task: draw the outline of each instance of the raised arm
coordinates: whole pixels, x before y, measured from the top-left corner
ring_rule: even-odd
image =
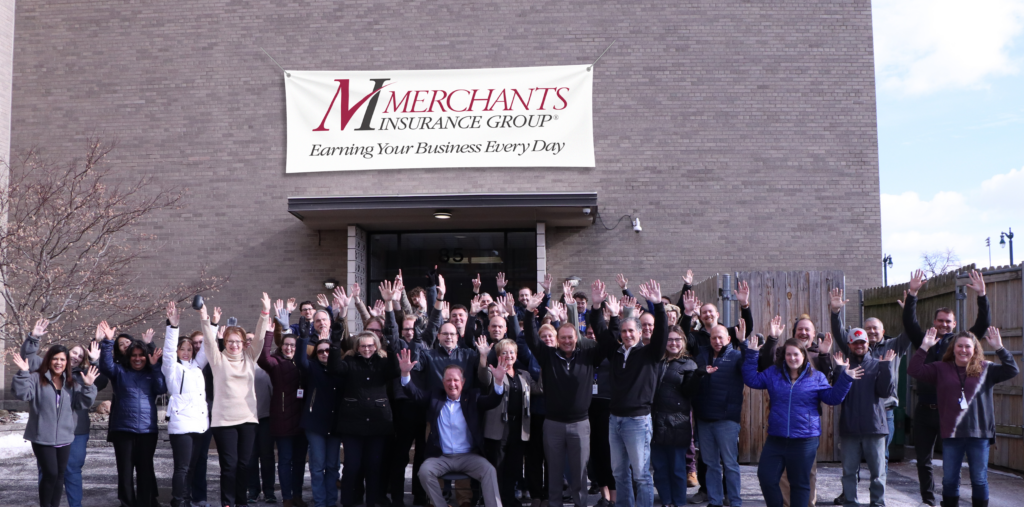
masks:
[[[938,366],[942,362],[925,363],[927,352],[930,348],[936,344],[938,340],[935,328],[930,328],[923,337],[921,346],[912,354],[907,370],[908,374],[916,379],[934,384],[937,380],[938,374]],[[908,294],[908,303],[911,298]]]
[[[104,328],[105,338],[100,344],[101,352],[99,366],[100,372],[107,377],[115,382],[120,381],[120,366],[114,363],[113,358],[113,348],[115,345],[113,338],[116,328],[110,328],[105,321],[100,324]]]
[[[654,327],[649,345],[653,352],[649,352],[657,361],[665,355],[667,347],[668,333],[667,319],[661,292],[660,284],[656,280],[652,279],[647,284],[641,284],[640,289],[641,294],[649,303],[653,301],[654,311]]]
[[[328,372],[338,377],[345,375],[348,371],[349,363],[343,360],[343,353],[341,350],[340,344],[332,343],[330,347],[327,368]]]
[[[988,371],[986,374],[986,382],[991,385],[1011,379],[1019,373],[1019,368],[1012,356],[1003,346],[999,329],[993,326],[988,328],[987,333],[985,337],[990,347],[994,349],[997,356],[999,357],[1001,364],[997,365],[992,363],[988,364]]]
[[[262,348],[262,352],[257,360],[257,364],[266,371],[269,372],[278,366],[279,362],[278,358],[272,354],[273,331],[271,329],[268,333],[270,339],[265,339]]]
[[[831,312],[830,322],[832,335],[837,338],[834,341],[840,350],[844,355],[849,356],[850,352],[847,335],[840,317],[840,313],[834,310]]]
[[[895,351],[889,350],[880,359],[879,372],[876,377],[875,388],[875,395],[880,398],[887,398],[896,396],[896,385],[893,381],[892,368],[892,361],[896,356]]]
[[[764,389],[768,388],[767,375],[770,374],[766,371],[759,371],[759,349],[748,348],[744,356],[744,363],[742,369],[742,375],[744,384],[753,389]]]
[[[32,333],[28,335],[22,343],[20,351],[21,357],[27,360],[29,365],[29,372],[37,371],[42,362],[42,357],[38,356],[38,352],[40,348],[40,338],[46,334],[46,330],[49,324],[49,320],[40,317],[35,324]]]
[[[306,372],[309,368],[309,360],[307,348],[309,340],[308,336],[301,336],[297,338],[295,357],[296,365],[301,371]]]
[[[917,270],[912,274],[903,308],[902,319],[905,333],[914,347],[920,347],[925,334],[924,330],[920,326],[916,312],[917,296],[918,292],[924,283],[924,274],[922,270]]]
[[[263,305],[261,313],[256,325],[256,329],[253,340],[250,346],[242,350],[255,364],[263,351],[267,330],[270,329],[270,322],[271,300],[268,294],[264,292],[261,300]]]
[[[815,375],[819,380],[819,387],[818,394],[820,400],[828,405],[840,405],[851,388],[854,378],[845,372],[836,376],[834,385],[829,385],[828,379],[824,378],[824,373],[820,376]]]
[[[161,364],[161,371],[166,378],[170,379],[174,376],[173,372],[177,364],[176,346],[178,341],[179,329],[167,324],[165,331],[165,337],[163,345],[163,356],[167,357]]]
[[[982,274],[977,270],[973,270],[969,274],[972,283],[966,286],[977,294],[977,315],[975,324],[969,330],[978,337],[984,336],[986,332],[991,326],[990,307],[986,292],[984,278]]]
[[[38,380],[38,375],[32,375],[29,371],[29,365],[26,360],[18,356],[12,356],[12,360],[17,368],[16,372],[12,380],[12,391],[15,397],[22,401],[31,401],[34,397]]]

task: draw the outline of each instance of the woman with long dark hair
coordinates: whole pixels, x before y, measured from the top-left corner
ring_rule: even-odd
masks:
[[[105,337],[101,345],[100,371],[109,378],[114,391],[114,400],[111,405],[108,439],[114,446],[118,478],[118,497],[123,507],[148,507],[156,497],[156,487],[153,461],[158,435],[156,397],[167,392],[165,379],[161,369],[155,367],[162,356],[162,350],[158,349],[152,354],[147,353],[148,347],[140,341],[133,341],[125,351],[124,364],[114,362],[115,330],[104,321],[99,325]],[[133,471],[136,477],[133,481]]]
[[[329,373],[327,365],[332,343],[328,337],[333,333],[329,326],[321,329],[322,338],[315,343],[314,349],[315,361],[310,361],[306,352],[307,336],[301,336],[298,343],[297,361],[306,378],[306,391],[303,398],[304,404],[301,425],[305,432],[309,447],[309,470],[311,477],[311,488],[315,506],[322,507],[335,504],[337,497],[337,481],[339,476],[341,439],[332,433],[336,406],[336,393],[339,383],[335,377]],[[318,310],[314,320],[321,315],[326,310]]]
[[[849,362],[838,353],[835,358],[835,363],[845,371],[837,376],[834,387],[830,385],[825,376],[811,366],[807,350],[799,339],[790,338],[781,345],[782,351],[773,365],[761,372],[757,371],[760,344],[749,343],[742,371],[744,383],[753,389],[766,389],[772,398],[768,423],[768,435],[763,448],[758,467],[758,477],[765,500],[769,507],[783,506],[783,497],[779,482],[784,472],[789,476],[791,506],[807,505],[810,500],[810,471],[816,457],[821,431],[821,423],[817,408],[821,402],[831,405],[841,404],[855,379],[860,378],[863,370],[845,368]],[[777,339],[785,329],[778,316],[771,322],[771,335]]]
[[[687,505],[687,468],[686,455],[691,443],[692,433],[690,393],[683,390],[696,370],[696,363],[690,358],[686,348],[686,332],[673,324],[669,332],[663,363],[657,366],[661,371],[652,406],[652,420],[653,432],[651,446],[651,461],[654,471],[654,482],[664,507],[682,507]]]
[[[217,447],[221,472],[221,505],[228,507],[244,506],[247,499],[247,465],[251,456],[258,426],[257,402],[254,388],[257,360],[262,351],[270,316],[271,301],[266,292],[262,294],[262,309],[251,344],[246,347],[247,335],[245,329],[234,325],[226,328],[223,335],[224,349],[220,350],[217,343],[217,331],[211,323],[204,306],[199,310],[205,342],[200,350],[205,352],[213,374],[215,402],[212,409],[211,426]]]
[[[96,390],[93,384],[99,374],[95,367],[90,366],[77,383],[68,366],[68,350],[60,345],[53,345],[48,350],[35,374],[29,373],[29,362],[18,355],[12,355],[18,370],[12,381],[12,390],[16,398],[29,403],[29,418],[23,437],[30,442],[43,478],[39,482],[39,502],[42,507],[58,507],[63,491],[64,479],[77,422],[77,411],[88,410],[95,398]]]
[[[174,302],[168,302],[166,310],[167,322],[163,351],[164,359],[161,368],[167,382],[170,398],[167,408],[169,438],[171,443],[173,459],[172,494],[171,507],[191,506],[191,486],[204,434],[209,426],[203,370],[207,363],[206,354],[202,348],[194,355],[192,343],[187,337],[179,338],[179,312]]]
[[[908,373],[916,379],[936,385],[940,432],[943,441],[943,507],[958,506],[962,461],[967,458],[972,488],[972,506],[987,507],[989,498],[987,471],[990,444],[995,439],[995,425],[993,391],[995,384],[1011,379],[1020,372],[1011,354],[1003,347],[999,330],[990,326],[985,337],[1002,364],[998,364],[984,360],[984,352],[978,339],[970,332],[960,332],[943,355],[942,360],[925,364],[927,351],[939,341],[935,327],[929,329],[923,338],[921,347],[914,353],[908,366]]]

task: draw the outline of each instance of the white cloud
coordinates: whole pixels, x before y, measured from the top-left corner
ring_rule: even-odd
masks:
[[[990,237],[992,245],[992,265],[1008,265],[1008,250],[999,247],[999,233],[1016,227],[1015,260],[1019,264],[1024,258],[1024,217],[1024,167],[988,178],[974,189],[961,191],[953,190],[938,193],[930,200],[922,200],[916,192],[907,192],[897,195],[881,194],[882,241],[884,252],[892,255],[894,266],[889,271],[889,283],[898,283],[908,280],[910,271],[921,267],[921,253],[952,248],[964,264],[975,263],[980,266],[989,266],[988,250],[985,246],[985,238]],[[950,188],[959,182],[950,181]]]
[[[973,88],[983,87],[985,78],[1016,74],[1021,65],[1009,52],[1024,29],[1024,0],[873,0],[873,18],[877,82],[881,88],[914,95],[946,89]]]

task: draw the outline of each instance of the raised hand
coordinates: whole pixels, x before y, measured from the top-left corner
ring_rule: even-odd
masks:
[[[628,283],[628,279],[622,274],[621,273],[616,275],[616,280],[621,290],[625,291],[627,288]]]
[[[333,293],[334,301],[340,311],[347,308],[351,300],[352,299],[357,297],[355,293],[357,292],[358,284],[353,284],[353,295],[350,297],[347,296],[343,287],[339,286],[334,289]]]
[[[473,288],[473,293],[475,294],[479,294],[482,284],[482,282],[480,274],[478,272],[477,277],[471,280]]]
[[[444,278],[441,274],[437,274],[437,284],[436,288],[437,294],[437,299],[443,299],[446,292],[446,287]]]
[[[153,338],[155,333],[154,329],[150,328],[143,333],[142,338],[141,338],[143,342],[147,344],[152,343]]]
[[[98,367],[90,365],[88,368],[86,368],[82,375],[82,382],[85,386],[89,386],[93,385],[95,381],[98,377],[100,373]]]
[[[222,312],[220,307],[214,307],[213,310],[213,320],[211,321],[219,323],[221,318]],[[205,304],[204,307],[205,309]]]
[[[618,316],[622,308],[622,304],[615,296],[611,295],[607,295],[605,302],[605,306],[609,312],[613,316]]]
[[[683,298],[683,310],[684,314],[692,317],[696,314],[698,306],[698,301],[696,296],[694,292],[691,290],[684,293]]]
[[[168,301],[166,308],[166,315],[168,321],[172,327],[178,327],[180,321],[180,317],[179,312],[174,301]]]
[[[398,356],[399,362],[399,368],[403,377],[408,377],[418,361],[411,361],[411,350],[407,349],[399,350]]]
[[[903,290],[903,298],[901,299],[897,299],[897,303],[902,309],[905,305],[905,304],[907,297],[907,290]]]
[[[980,271],[976,270],[973,270],[969,272],[971,283],[966,286],[976,292],[978,296],[984,296],[986,293],[985,283],[984,278]]]
[[[275,319],[271,319],[268,324],[268,326],[266,332],[268,332],[272,334],[275,332],[276,327],[276,323]]]
[[[149,355],[149,360],[150,364],[155,366],[162,356],[163,352],[163,348],[156,348],[153,353]]]
[[[656,304],[662,302],[662,294],[661,290],[660,283],[653,279],[646,284],[645,285],[647,294],[643,296],[649,301]]]
[[[296,305],[296,298],[292,297],[287,300],[285,308],[287,312],[289,314],[293,313],[297,306]]]
[[[718,369],[719,368],[711,365],[707,365],[706,368],[706,372],[709,374],[711,374],[717,371]]]
[[[509,293],[506,296],[499,298],[499,303],[503,308],[503,310],[506,315],[510,315],[515,313],[515,307],[514,309],[515,300]],[[539,306],[540,301],[543,297],[537,300],[537,304],[530,308],[529,305],[533,303],[535,294],[532,294],[528,302],[527,308],[531,311]]]
[[[14,364],[18,369],[20,371],[29,371],[29,364],[27,360],[21,357],[21,355],[15,351],[12,350],[11,356]]]
[[[681,277],[684,284],[685,285],[692,285],[693,279],[693,273],[691,269],[687,269],[686,274]]]
[[[744,340],[746,336],[746,323],[744,319],[740,318],[736,326],[736,337],[740,340]]]
[[[317,297],[317,304],[323,308],[325,308],[329,306],[329,302],[327,296],[323,294],[318,294]]]
[[[361,296],[361,288],[360,284],[356,283],[352,283],[351,294],[351,298],[360,298]]]
[[[105,337],[104,329],[102,325],[98,324],[96,328],[94,341],[98,341],[103,340]]]
[[[198,311],[200,315],[201,320],[205,321],[209,319],[208,312],[207,308],[208,308],[206,304],[204,304]]]
[[[90,362],[95,362],[99,359],[101,351],[98,341],[91,341],[88,348],[87,352]]]
[[[994,350],[998,350],[1004,347],[1003,346],[1002,342],[999,329],[994,326],[990,326],[987,331],[985,338],[990,347]]]
[[[567,321],[568,317],[567,307],[563,303],[557,302],[553,302],[549,310],[554,316],[558,321],[563,323]]]
[[[393,293],[393,286],[390,281],[384,280],[379,285],[379,289],[381,297],[384,301],[391,301]]]
[[[758,339],[757,334],[753,334],[747,339],[746,346],[749,350],[759,351],[759,349],[763,347],[764,343]]]
[[[476,294],[471,301],[470,314],[475,315],[481,311],[482,311],[482,295]]]
[[[636,308],[637,302],[636,298],[627,296],[623,296],[619,301],[620,306],[623,308]]]
[[[526,309],[531,312],[539,307],[544,298],[544,293],[533,293],[529,298],[527,302]],[[510,314],[514,313],[514,300],[509,296],[506,300],[507,310]]]
[[[849,361],[843,353],[838,351],[833,354],[834,363],[838,366],[849,366]]]
[[[39,338],[46,334],[46,330],[50,322],[49,319],[41,318],[36,321],[32,332],[32,336]]]
[[[573,296],[573,287],[570,281],[567,280],[563,282],[563,299],[566,305],[576,304]]]
[[[226,325],[219,325],[217,329],[217,337],[219,340],[223,340],[226,329]]]
[[[97,336],[102,333],[104,340],[108,341],[113,340],[116,332],[116,328],[111,328],[106,321],[102,321],[98,326]]]
[[[318,333],[318,339],[321,340],[330,340],[330,331],[331,331],[329,327],[325,326]]]
[[[393,302],[401,302],[402,294],[405,292],[404,283],[401,278],[401,275],[398,275],[395,280],[393,284],[392,289],[393,293],[391,298]]]
[[[497,365],[488,367],[492,375],[493,380],[496,384],[503,382],[504,378],[506,374],[508,365],[507,360],[504,356],[498,358]]]
[[[375,301],[375,302],[372,308],[369,309],[369,312],[372,317],[380,317],[384,315],[385,309],[385,302],[379,299]]]
[[[735,292],[736,297],[741,306],[745,308],[750,305],[750,291],[748,283],[745,281],[740,281]]]
[[[925,278],[923,270],[918,269],[911,274],[911,278],[909,282],[908,289],[909,294],[912,295],[917,296],[919,290],[921,289],[925,282]]]
[[[450,317],[450,304],[447,300],[442,302],[442,307],[441,311],[442,313],[442,317],[444,321],[448,321]]]
[[[544,293],[550,294],[550,290],[553,279],[552,275],[548,272],[544,277],[543,281],[540,283]]]
[[[826,332],[824,337],[819,346],[819,352],[828,353],[832,349],[833,343],[833,338],[830,332]]]
[[[840,288],[833,288],[829,294],[830,298],[829,301],[830,309],[832,313],[838,314],[849,300],[844,299],[844,291]]]
[[[284,301],[281,299],[277,299],[274,303],[274,313],[275,315],[279,315],[282,311],[284,308]]]
[[[484,336],[480,336],[475,339],[475,344],[480,357],[485,358],[487,357],[491,350],[492,346],[488,341],[488,339]]]
[[[605,284],[599,279],[595,279],[591,285],[591,302],[594,307],[599,307],[600,303],[604,301],[607,295],[605,288]]]
[[[496,281],[497,287],[499,292],[503,291],[505,286],[507,285],[507,281],[506,276],[504,272],[499,272],[496,277]]]
[[[781,316],[777,315],[770,321],[770,336],[771,336],[777,339],[781,338],[786,327],[782,321]]]
[[[882,358],[879,359],[880,362],[889,362],[893,360],[896,356],[895,350],[890,349],[884,354]]]
[[[927,330],[924,337],[922,339],[921,349],[926,351],[935,345],[938,341],[937,333],[936,329],[933,327]]]

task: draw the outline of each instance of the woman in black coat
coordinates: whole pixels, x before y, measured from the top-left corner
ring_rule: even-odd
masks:
[[[651,459],[654,470],[654,482],[664,507],[686,505],[687,478],[686,453],[690,445],[692,433],[690,417],[691,409],[689,397],[683,394],[683,387],[694,373],[697,365],[687,354],[684,330],[674,325],[669,334],[664,363],[659,365],[660,378],[652,407],[653,434],[651,448]]]
[[[386,386],[398,376],[396,364],[388,357],[375,333],[363,332],[353,337],[354,349],[342,354],[338,343],[331,346],[327,370],[338,379],[343,388],[336,410],[334,433],[340,436],[344,450],[344,464],[342,480],[342,504],[347,507],[355,505],[356,482],[361,475],[366,477],[366,505],[377,505],[380,488],[381,466],[387,439],[393,432],[392,412]]]

